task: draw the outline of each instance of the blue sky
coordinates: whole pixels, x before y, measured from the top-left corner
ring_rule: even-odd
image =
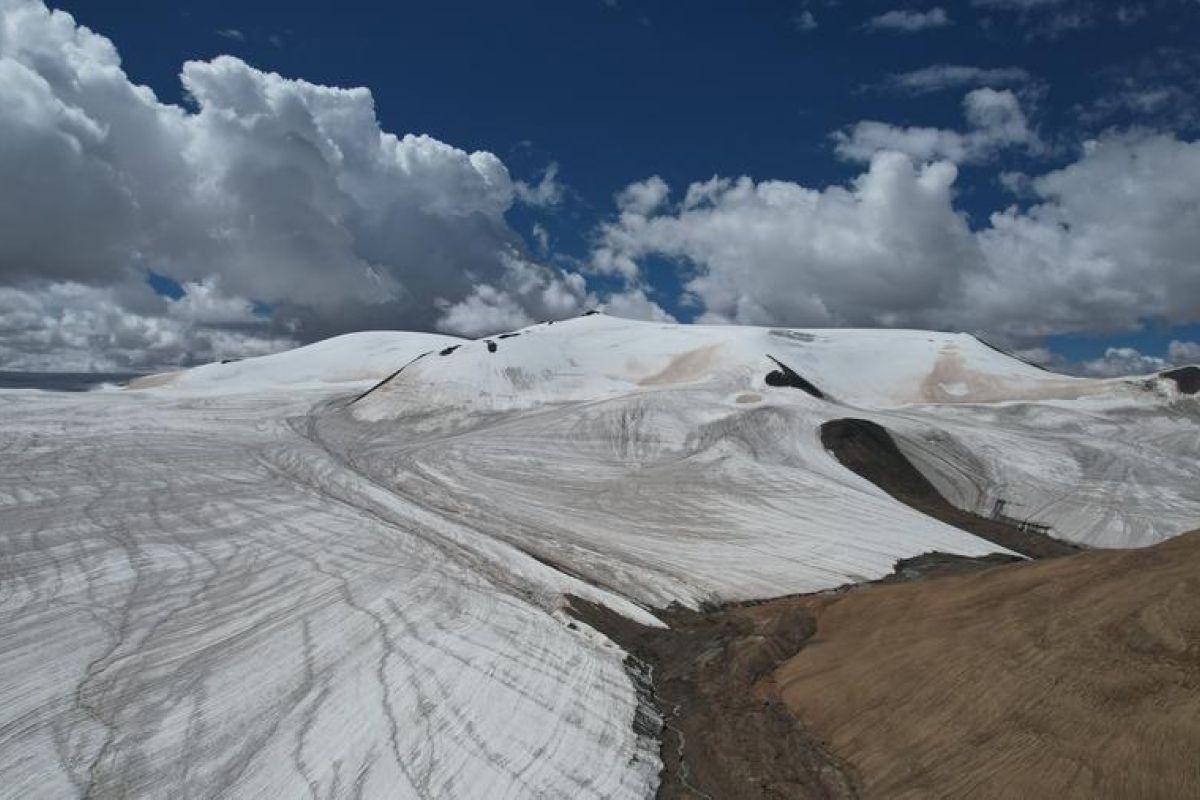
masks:
[[[328,87],[368,87],[381,132],[425,134],[460,151],[494,153],[518,186],[483,226],[497,242],[550,273],[536,279],[541,293],[558,292],[559,271],[586,279],[586,290],[569,281],[562,290],[582,302],[637,295],[628,313],[703,320],[787,324],[888,324],[970,329],[1050,361],[1101,359],[1111,347],[1133,347],[1141,357],[1167,359],[1169,344],[1200,341],[1196,304],[1178,300],[1200,272],[1179,216],[1194,197],[1175,194],[1146,224],[1165,255],[1125,266],[1119,246],[1068,242],[1044,259],[1083,253],[1096,264],[1029,291],[1064,295],[1023,320],[1019,295],[1002,306],[992,296],[1022,289],[1016,276],[998,290],[959,287],[951,260],[935,275],[925,265],[951,248],[978,249],[963,231],[945,233],[955,217],[982,239],[991,238],[991,213],[1057,203],[1039,222],[1061,230],[1103,230],[1120,209],[1092,209],[1086,199],[1114,174],[1084,144],[1098,139],[1113,163],[1166,163],[1192,152],[1200,119],[1200,3],[1181,0],[1111,4],[1076,0],[977,0],[963,3],[833,2],[565,2],[393,4],[352,1],[329,5],[274,2],[61,2],[51,4],[112,43],[129,84],[151,87],[160,109],[214,107],[227,96],[214,88],[205,102],[188,96],[180,75],[183,63],[232,55],[249,70]],[[191,317],[196,325],[244,336],[275,316],[255,347],[367,325],[480,332],[461,322],[473,313],[496,324],[573,308],[520,295],[510,265],[474,268],[478,257],[408,246],[398,256],[350,223],[354,255],[395,282],[396,304],[321,309],[240,267],[184,265],[196,248],[130,246],[127,269],[160,274],[219,305],[251,304],[254,313]],[[915,225],[929,223],[928,238],[919,240],[857,220],[842,237],[871,236],[873,257],[830,255],[828,245],[800,254],[788,231],[830,225],[801,216],[759,224],[773,208],[767,199],[750,209],[727,187],[710,196],[699,220],[681,202],[686,188],[714,177],[749,177],[760,196],[766,181],[819,193],[863,182],[885,187],[904,168],[871,160],[891,149],[904,153],[917,173],[931,162],[953,163],[952,183]],[[655,175],[671,188],[667,200],[625,222],[616,194]],[[1040,234],[985,245],[979,274],[999,273]],[[898,287],[956,285],[942,303],[922,303],[916,291],[892,308],[877,286],[891,279]],[[1036,180],[1076,165],[1084,175],[1063,190]],[[908,251],[894,272],[875,257],[898,237]],[[414,272],[416,261],[468,275],[460,284]],[[977,312],[964,309],[960,293],[988,294]],[[1147,173],[1131,197],[1143,196],[1161,176]],[[211,70],[203,80],[234,82],[231,69]],[[153,317],[142,299],[124,302],[124,310]],[[628,258],[636,267],[604,267],[604,255]],[[1142,285],[1165,277],[1171,290],[1156,294]],[[548,200],[532,194],[549,167]],[[978,124],[967,119],[970,92],[976,92]],[[1089,300],[1070,297],[1073,283],[1088,286]],[[92,288],[98,281],[65,271],[62,276]],[[803,302],[773,302],[792,292],[811,295]],[[105,281],[124,294],[115,266]],[[899,212],[911,204],[901,192],[891,199]],[[285,236],[301,223],[289,219],[274,236]],[[204,348],[161,357],[201,358]],[[857,281],[874,287],[859,303]],[[417,312],[438,303],[442,316]]]
[[[476,2],[418,3],[341,2],[334,14],[325,5],[277,2],[105,3],[85,0],[55,4],[118,43],[127,73],[172,103],[184,101],[178,73],[182,62],[231,53],[262,69],[331,86],[369,86],[384,130],[423,132],[467,150],[490,149],[519,174],[531,174],[557,161],[585,219],[562,221],[562,236],[586,234],[595,217],[612,212],[611,195],[627,184],[655,173],[678,185],[716,174],[779,178],[817,186],[847,180],[856,170],[834,158],[829,133],[866,117],[902,125],[959,126],[958,94],[943,91],[916,95],[885,90],[889,77],[937,64],[1026,69],[1037,92],[1036,120],[1047,132],[1073,138],[1096,133],[1109,125],[1148,121],[1124,110],[1089,124],[1080,122],[1077,108],[1097,103],[1165,49],[1177,49],[1194,59],[1180,69],[1200,69],[1195,33],[1200,20],[1200,3],[1125,3],[1122,8],[1143,10],[1135,23],[1121,25],[1109,4],[1093,4],[1087,27],[1054,32],[1055,16],[943,3],[952,24],[907,35],[864,29],[863,22],[905,3],[716,2],[556,1],[503,4]],[[994,182],[999,167],[1012,168],[1012,161],[980,170],[963,189],[963,206],[983,216],[1009,200]],[[1087,5],[1049,2],[1068,18]],[[798,20],[807,8],[818,26],[807,31]]]

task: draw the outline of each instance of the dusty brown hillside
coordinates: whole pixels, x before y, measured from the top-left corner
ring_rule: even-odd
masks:
[[[1200,531],[1143,550],[1095,552],[910,583],[884,584],[798,600],[816,618],[816,634],[758,687],[768,695],[778,691],[803,728],[852,767],[859,790],[868,797],[1079,798],[1200,798]],[[756,613],[772,614],[770,603]]]

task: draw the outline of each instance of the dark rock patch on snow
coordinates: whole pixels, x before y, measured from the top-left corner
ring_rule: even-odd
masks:
[[[977,335],[973,335],[974,338],[986,347],[1023,363],[1045,372],[1051,372],[1046,367],[995,345],[985,340]]]
[[[773,329],[768,332],[770,336],[787,340],[804,343],[812,343],[816,338],[813,334],[789,329]]]
[[[769,386],[798,388],[819,399],[825,399],[825,395],[815,386],[778,360],[768,355],[767,357],[780,368],[768,373],[765,377],[765,381]]]
[[[1174,381],[1180,392],[1184,394],[1193,395],[1200,392],[1200,366],[1190,365],[1160,372],[1161,376]]]
[[[406,368],[412,364],[430,354],[433,351],[428,351],[417,356],[383,379],[353,399],[349,404],[352,405],[378,389],[399,375]],[[446,355],[447,351],[442,351],[440,355]],[[447,348],[452,351],[455,348]]]
[[[1047,535],[1024,530],[1015,525],[962,510],[948,502],[900,450],[887,429],[869,420],[848,418],[830,421],[820,427],[821,442],[845,467],[873,483],[897,500],[936,519],[1031,558],[1043,558],[1064,555],[1080,551],[1079,547]]]

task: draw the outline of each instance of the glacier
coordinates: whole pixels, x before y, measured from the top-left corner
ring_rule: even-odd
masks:
[[[897,560],[936,550],[974,557],[1003,548],[910,509],[844,467],[821,446],[819,427],[850,416],[878,422],[944,495],[963,508],[985,514],[996,499],[1071,541],[1094,547],[1146,546],[1195,527],[1200,514],[1198,401],[1160,375],[1097,381],[1048,373],[965,335],[903,330],[804,330],[634,322],[594,314],[478,340],[404,332],[355,333],[279,354],[143,378],[130,385],[75,395],[0,389],[0,797],[118,796],[641,797],[654,795],[659,765],[656,741],[633,727],[639,703],[620,648],[564,611],[567,596],[578,595],[647,624],[658,624],[654,610],[817,591],[887,575]],[[766,378],[785,366],[822,395]]]

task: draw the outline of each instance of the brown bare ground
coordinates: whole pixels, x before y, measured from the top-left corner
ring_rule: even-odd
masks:
[[[797,603],[815,618],[816,631],[798,652],[757,685],[761,697],[781,698],[809,735],[840,762],[850,765],[853,786],[865,797],[1080,798],[1200,798],[1200,530],[1150,548],[1130,551],[1092,551],[1055,559],[905,583],[869,585],[843,593],[775,601],[754,610],[771,616]]]
[[[645,627],[604,607],[576,597],[570,598],[570,610],[577,618],[608,635],[630,654],[626,665],[647,706],[634,722],[635,731],[660,739],[662,764],[658,800],[706,798],[818,798],[822,800],[844,800],[860,796],[852,769],[801,726],[776,695],[757,693],[755,686],[796,653],[816,630],[813,617],[804,604],[812,596],[794,596],[761,602],[736,603],[699,611],[673,607],[656,612],[669,628]],[[902,581],[982,569],[1013,558],[1000,555],[976,558],[933,553],[898,562],[895,574],[883,580]]]
[[[675,608],[658,612],[670,629],[645,627],[599,605],[572,596],[569,607],[574,616],[618,642],[631,655],[625,665],[636,682],[652,681],[642,701],[652,706],[654,712],[640,714],[634,729],[659,739],[662,764],[658,800],[730,798],[819,798],[823,800],[849,800],[859,796],[845,765],[805,731],[778,699],[757,697],[752,687],[798,649],[814,629],[811,617],[798,604],[780,604],[769,614],[755,615],[742,605],[701,612]]]

